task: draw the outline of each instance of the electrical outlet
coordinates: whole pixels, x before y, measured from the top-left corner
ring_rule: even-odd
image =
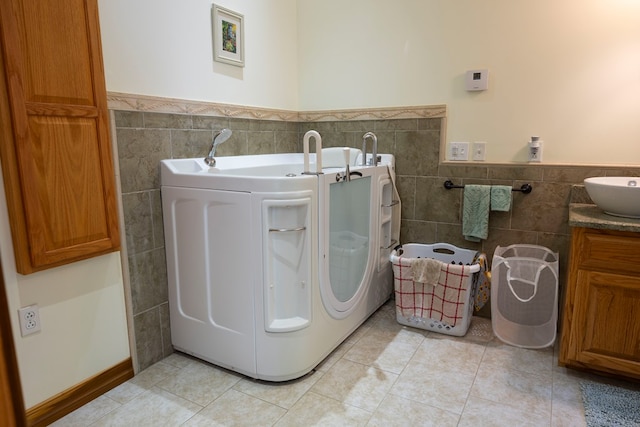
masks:
[[[469,142],[449,142],[449,160],[456,161],[467,161],[469,158]]]
[[[481,141],[477,141],[473,143],[473,155],[472,157],[474,161],[483,161],[485,160],[486,150],[486,142]]]
[[[41,330],[41,324],[39,314],[39,309],[37,305],[33,305],[25,307],[18,309],[19,315],[19,322],[21,330],[21,334],[23,337],[27,335],[32,334]]]

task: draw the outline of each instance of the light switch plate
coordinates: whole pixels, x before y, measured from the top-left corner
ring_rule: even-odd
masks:
[[[449,142],[449,160],[456,161],[467,161],[469,158],[469,142]]]
[[[475,161],[483,161],[485,160],[486,152],[486,142],[482,141],[477,141],[473,143],[473,150],[472,159]]]

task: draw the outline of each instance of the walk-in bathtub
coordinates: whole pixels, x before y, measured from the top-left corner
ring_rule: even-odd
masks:
[[[379,166],[359,166],[358,150],[353,150],[351,157],[351,181],[344,179],[345,166],[329,162],[321,174],[303,175],[303,154],[285,154],[219,157],[214,168],[207,166],[202,159],[177,159],[161,161],[162,198],[164,219],[172,342],[175,349],[251,377],[271,381],[283,381],[297,378],[309,372],[390,297],[393,287],[389,255],[395,244],[393,226],[399,215],[394,189],[394,156],[382,154]]]

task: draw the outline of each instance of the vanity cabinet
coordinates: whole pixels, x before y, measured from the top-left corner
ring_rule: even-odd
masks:
[[[571,367],[591,369],[607,373],[640,379],[640,233],[623,231],[577,227],[572,229],[571,255],[563,315],[562,336],[558,363]]]
[[[108,114],[99,29],[97,0],[2,0],[0,8],[0,152],[17,272],[26,274],[117,250],[120,245],[114,171],[108,125]]]

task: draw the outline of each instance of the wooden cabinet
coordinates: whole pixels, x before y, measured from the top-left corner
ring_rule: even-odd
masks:
[[[566,290],[559,362],[568,366],[592,369],[608,373],[640,379],[640,233],[584,228],[574,228],[572,234],[571,255],[568,285]]]
[[[108,125],[108,115],[98,20],[97,0],[3,0],[0,6],[0,39],[1,43],[0,70],[3,78],[0,82],[0,152],[15,254],[17,271],[26,274],[120,249],[114,171]]]

